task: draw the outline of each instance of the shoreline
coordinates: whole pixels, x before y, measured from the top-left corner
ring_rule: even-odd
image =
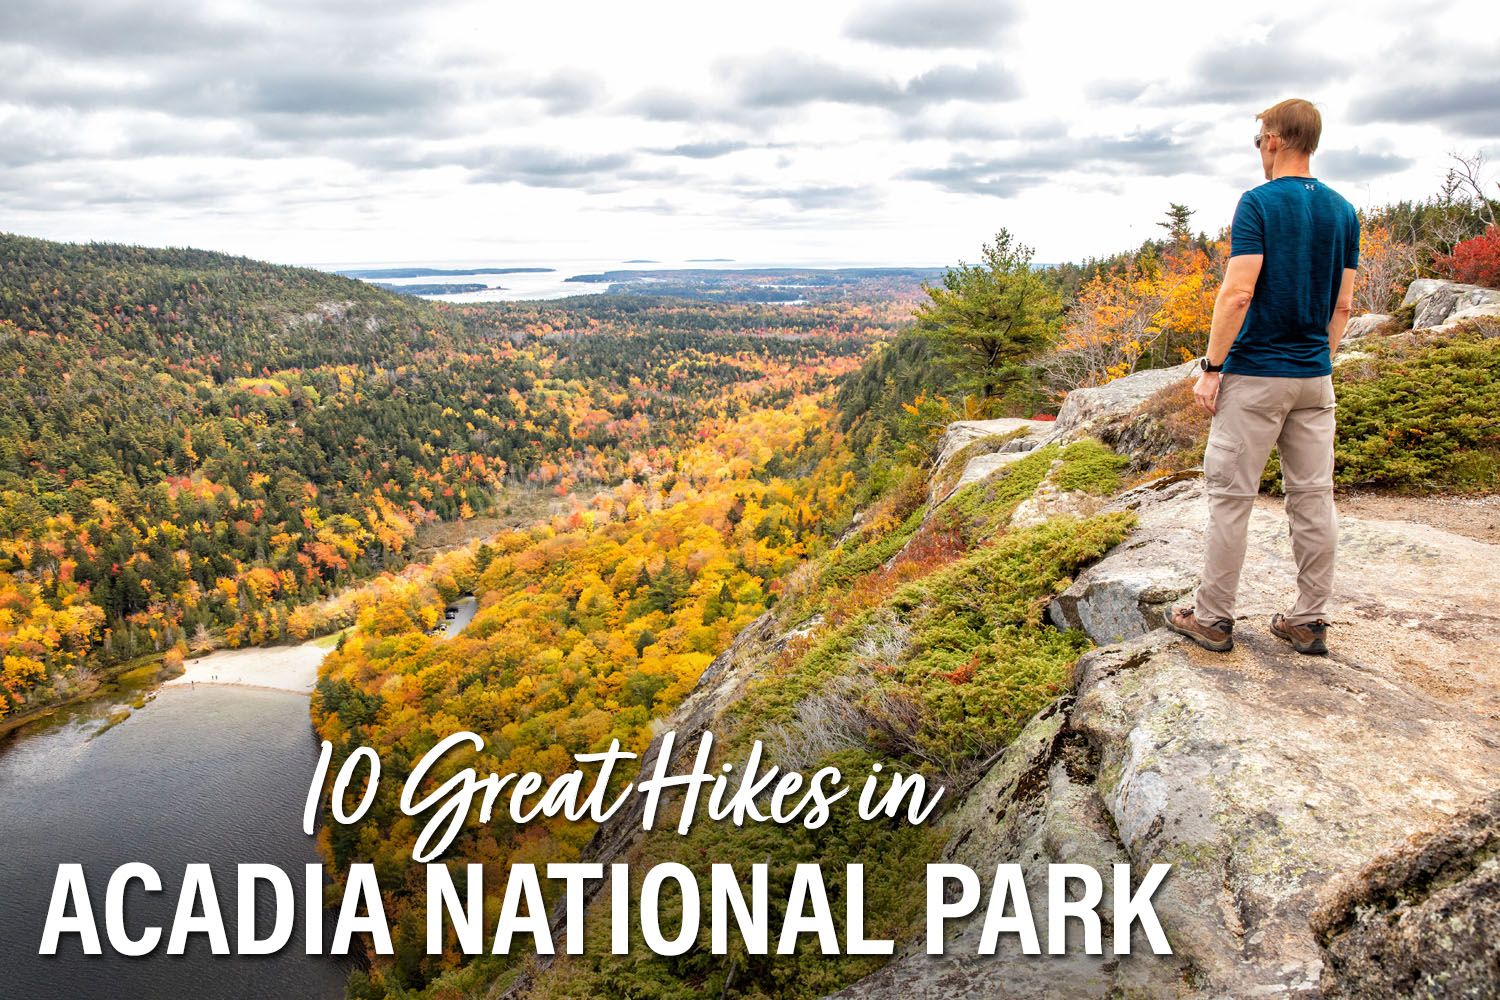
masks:
[[[120,700],[135,692],[143,691],[154,692],[164,684],[160,654],[149,654],[100,671],[90,688],[76,692],[65,698],[0,717],[0,743],[17,731],[43,721],[65,711],[76,710],[95,701],[107,699]],[[155,676],[144,684],[132,684],[129,679],[148,669],[155,671]]]
[[[252,647],[218,651],[184,662],[184,672],[162,683],[160,688],[183,687],[192,688],[198,684],[279,690],[309,696],[316,685],[319,666],[331,647],[314,641],[293,646]]]

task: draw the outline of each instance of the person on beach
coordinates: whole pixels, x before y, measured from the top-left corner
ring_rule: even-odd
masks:
[[[1195,402],[1213,416],[1203,464],[1209,511],[1203,571],[1191,605],[1172,609],[1166,626],[1209,650],[1224,652],[1233,648],[1234,604],[1245,553],[1250,512],[1272,447],[1279,449],[1292,548],[1297,568],[1298,598],[1289,613],[1272,615],[1270,631],[1301,653],[1324,655],[1338,531],[1333,499],[1335,400],[1330,367],[1350,316],[1360,239],[1359,221],[1352,204],[1313,175],[1309,162],[1318,145],[1322,126],[1320,112],[1307,100],[1289,98],[1259,113],[1254,145],[1259,152],[1266,182],[1242,194],[1232,219],[1230,261],[1215,303],[1208,346],[1194,390]]]

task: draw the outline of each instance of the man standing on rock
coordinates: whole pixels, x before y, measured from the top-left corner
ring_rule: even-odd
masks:
[[[1215,306],[1207,351],[1194,391],[1196,403],[1213,415],[1203,466],[1209,509],[1204,569],[1191,606],[1172,610],[1166,625],[1212,651],[1232,650],[1235,598],[1244,559],[1252,507],[1272,446],[1279,448],[1299,593],[1291,612],[1272,616],[1270,630],[1303,654],[1325,654],[1337,535],[1333,496],[1335,403],[1330,366],[1350,315],[1359,244],[1359,222],[1351,204],[1312,175],[1309,161],[1320,140],[1321,115],[1309,101],[1290,98],[1256,115],[1261,127],[1254,139],[1267,182],[1242,194],[1232,220],[1230,260]]]

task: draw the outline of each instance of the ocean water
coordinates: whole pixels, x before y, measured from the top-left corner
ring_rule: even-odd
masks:
[[[860,261],[836,259],[716,260],[658,259],[643,262],[616,258],[536,258],[432,261],[336,262],[311,265],[323,270],[337,271],[415,267],[454,269],[481,267],[549,267],[553,271],[541,273],[487,274],[471,276],[434,276],[368,279],[384,284],[481,283],[494,286],[482,291],[428,297],[447,302],[507,301],[549,299],[606,292],[608,284],[566,281],[572,276],[618,270],[707,269],[734,269],[797,267],[828,269],[852,267],[941,266],[904,264],[885,261]]]
[[[145,1000],[254,1000],[342,998],[349,960],[304,955],[300,895],[303,865],[320,861],[311,838],[301,832],[301,813],[317,750],[305,696],[273,691],[207,686],[165,689],[128,719],[102,731],[98,705],[64,715],[62,721],[0,738],[0,996],[36,1000],[98,998]],[[166,956],[166,939],[186,863],[209,862],[233,949],[236,919],[235,865],[262,861],[286,870],[298,895],[299,911],[291,944],[272,956],[213,956],[204,935],[191,935],[185,955]],[[65,935],[56,956],[37,955],[57,865],[66,862],[83,863],[105,955],[84,956],[76,935]],[[146,894],[137,882],[127,893],[126,924],[134,934],[147,925],[164,927],[162,941],[151,955],[131,959],[111,953],[104,928],[104,889],[111,871],[131,860],[151,864],[162,878],[163,892]],[[258,921],[263,934],[271,927],[268,913]],[[332,915],[324,913],[324,933],[331,931]]]

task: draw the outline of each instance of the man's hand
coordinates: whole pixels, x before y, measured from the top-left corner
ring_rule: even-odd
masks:
[[[1211,415],[1216,413],[1217,398],[1220,388],[1221,374],[1217,372],[1202,372],[1196,382],[1194,389],[1194,397],[1198,405]]]

